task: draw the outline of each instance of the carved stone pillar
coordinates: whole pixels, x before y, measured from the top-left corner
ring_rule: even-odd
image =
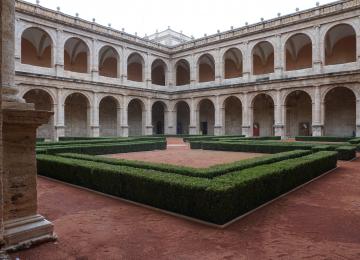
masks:
[[[1,65],[1,86],[2,98],[1,111],[3,116],[1,132],[3,148],[1,163],[3,167],[1,173],[1,187],[2,191],[1,206],[1,223],[0,250],[16,250],[26,246],[45,241],[54,239],[53,225],[41,216],[37,214],[36,161],[35,147],[36,141],[36,129],[42,124],[46,124],[53,113],[45,111],[34,111],[34,104],[27,104],[20,98],[16,96],[17,92],[14,81],[15,74],[14,67],[14,45],[15,47],[14,28],[15,4],[14,0],[1,0]]]

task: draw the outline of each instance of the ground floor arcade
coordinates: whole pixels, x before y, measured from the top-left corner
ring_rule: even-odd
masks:
[[[318,136],[360,136],[360,93],[356,86],[335,86],[313,87],[279,90],[257,91],[245,93],[233,93],[217,95],[206,95],[189,98],[185,96],[175,99],[104,93],[99,94],[86,91],[62,90],[45,87],[25,87],[20,94],[27,102],[34,103],[37,109],[54,111],[54,115],[48,124],[41,127],[38,131],[38,138],[55,139],[62,136],[87,136],[91,137],[106,136],[133,136],[158,134],[187,134],[222,135],[271,136],[293,137],[298,135],[307,136],[313,135]]]

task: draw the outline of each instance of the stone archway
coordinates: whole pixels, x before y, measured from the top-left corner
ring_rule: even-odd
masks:
[[[144,60],[140,54],[136,53],[132,53],[128,58],[127,63],[127,79],[131,81],[139,82],[143,82],[144,78],[143,76]]]
[[[271,96],[264,94],[258,94],[254,99],[252,104],[253,110],[253,136],[274,136],[274,102]]]
[[[167,67],[165,63],[165,62],[160,59],[156,59],[152,64],[151,70],[151,74],[152,84],[156,85],[165,86],[166,84],[166,73]]]
[[[214,135],[215,117],[215,109],[214,105],[212,101],[208,99],[205,99],[200,101],[198,106],[199,116],[199,120],[200,132],[204,135]]]
[[[182,59],[176,63],[176,86],[186,85],[190,84],[190,66],[187,60]]]
[[[312,102],[311,98],[307,92],[303,91],[294,91],[289,94],[286,98],[285,105],[286,110],[285,114],[286,118],[285,120],[286,130],[286,136],[292,137],[299,136],[312,136]]]
[[[227,79],[242,77],[243,69],[243,58],[242,54],[240,50],[236,48],[230,48],[224,55],[224,78]]]
[[[99,118],[100,132],[100,136],[111,136],[109,137],[117,136],[118,132],[118,129],[120,122],[118,122],[118,103],[116,99],[110,96],[106,96],[108,97],[103,98],[100,103],[99,106]]]
[[[198,81],[201,82],[207,82],[214,81],[215,79],[215,62],[213,57],[209,54],[205,54],[201,56],[198,61]]]
[[[225,134],[228,135],[241,135],[242,133],[242,104],[238,97],[231,96],[226,99],[224,103],[224,108],[225,116],[224,120],[225,122],[224,127],[225,125]]]
[[[252,52],[253,66],[253,74],[255,75],[259,75],[273,73],[274,71],[274,50],[273,46],[270,42],[264,41],[255,45]]]
[[[89,136],[89,124],[90,120],[89,103],[87,97],[80,93],[73,93],[66,98],[65,103],[65,136],[72,137],[85,137]]]
[[[66,41],[64,48],[64,70],[80,73],[88,73],[89,69],[89,49],[85,42],[79,38],[73,37]]]
[[[356,61],[356,33],[354,29],[351,25],[345,24],[340,24],[333,27],[327,32],[324,40],[325,44],[325,65],[330,65],[347,63]]]
[[[165,133],[165,124],[166,126],[165,119],[165,114],[166,106],[163,102],[159,101],[157,102],[155,102],[152,107],[152,120],[153,130],[153,134],[160,135],[164,135]]]
[[[25,99],[26,103],[32,103],[35,105],[35,109],[38,110],[49,111],[53,111],[53,107],[54,103],[52,98],[49,93],[43,90],[39,89],[34,89],[24,93],[26,94],[22,97]],[[37,130],[37,138],[54,139],[54,116],[51,116],[51,117],[48,123],[40,126]]]
[[[184,101],[181,101],[176,104],[176,133],[179,135],[184,135],[189,134],[190,118],[190,108],[188,104]]]
[[[297,34],[290,37],[287,41],[285,46],[286,64],[286,69],[287,71],[303,69],[310,68],[312,67],[312,42],[309,36],[305,34]]]
[[[144,132],[145,126],[145,118],[144,103],[139,99],[132,99],[128,105],[128,120],[129,132],[129,136],[141,136],[145,134],[145,130]]]
[[[356,97],[353,91],[347,88],[343,87],[337,87],[332,89],[326,94],[324,102],[325,108],[325,117],[324,134],[327,136],[352,136],[356,134]]]
[[[117,52],[113,47],[109,46],[105,46],[103,47],[102,47],[99,53],[99,75],[102,76],[106,77],[117,78],[118,76],[118,72],[119,56]]]
[[[53,44],[51,39],[48,33],[41,29],[36,27],[32,27],[25,30],[22,35],[21,40],[21,63],[26,64],[43,67],[52,67],[52,60]]]

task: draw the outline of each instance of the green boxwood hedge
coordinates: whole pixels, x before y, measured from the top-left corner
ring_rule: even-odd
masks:
[[[268,155],[261,157],[238,161],[232,163],[216,165],[208,168],[201,168],[203,169],[171,165],[165,164],[151,163],[147,162],[130,160],[120,159],[115,159],[103,157],[89,155],[69,153],[57,155],[68,158],[78,159],[96,162],[105,163],[113,165],[123,166],[127,166],[136,168],[153,170],[170,173],[175,173],[180,175],[204,178],[213,178],[230,172],[242,170],[253,167],[257,166],[276,162],[289,159],[296,158],[307,155],[311,153],[311,151],[292,151],[290,152],[280,153],[273,155]]]
[[[312,150],[313,152],[322,151],[337,151],[339,155],[339,160],[350,160],[356,157],[356,147],[351,145],[345,146],[335,144],[321,145],[313,143],[298,143],[294,142],[290,143],[282,142],[260,141],[242,141],[236,142],[210,141],[208,142],[191,142],[190,145],[191,149],[199,149],[210,150],[227,151],[244,152],[263,153],[272,154],[290,151],[299,150]]]
[[[210,179],[191,177],[157,171],[83,160],[73,159],[50,155],[38,155],[38,173],[42,175],[109,194],[181,214],[218,224],[224,224],[239,216],[316,177],[336,167],[337,159],[337,152],[320,152],[314,154],[233,172]]]
[[[132,142],[108,143],[101,143],[79,144],[72,145],[70,144],[65,145],[49,146],[41,146],[36,148],[36,152],[39,154],[47,154],[70,153],[75,153],[97,155],[124,153],[141,151],[162,150],[166,149],[166,140],[160,141],[154,141]]]
[[[318,136],[320,137],[312,136],[296,136],[295,139],[296,141],[300,141],[317,142],[347,142],[354,138],[352,137],[343,137],[325,136]]]

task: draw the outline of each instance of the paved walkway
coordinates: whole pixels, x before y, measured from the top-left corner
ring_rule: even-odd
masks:
[[[111,155],[105,157],[144,161],[148,162],[172,164],[182,166],[188,166],[196,168],[206,168],[210,166],[238,161],[241,160],[264,156],[264,154],[256,153],[247,153],[237,152],[219,151],[197,150],[190,149],[189,144],[185,143],[179,138],[167,138],[167,150],[149,151],[143,152],[123,153]]]
[[[116,259],[312,259],[360,259],[360,159],[354,162],[342,162],[337,170],[309,185],[281,199],[223,230],[212,228],[96,194],[38,177],[39,203],[39,212],[53,222],[59,239],[57,243],[49,243],[12,255],[21,259],[37,260],[42,259],[74,259],[78,260],[97,259],[101,260]]]

